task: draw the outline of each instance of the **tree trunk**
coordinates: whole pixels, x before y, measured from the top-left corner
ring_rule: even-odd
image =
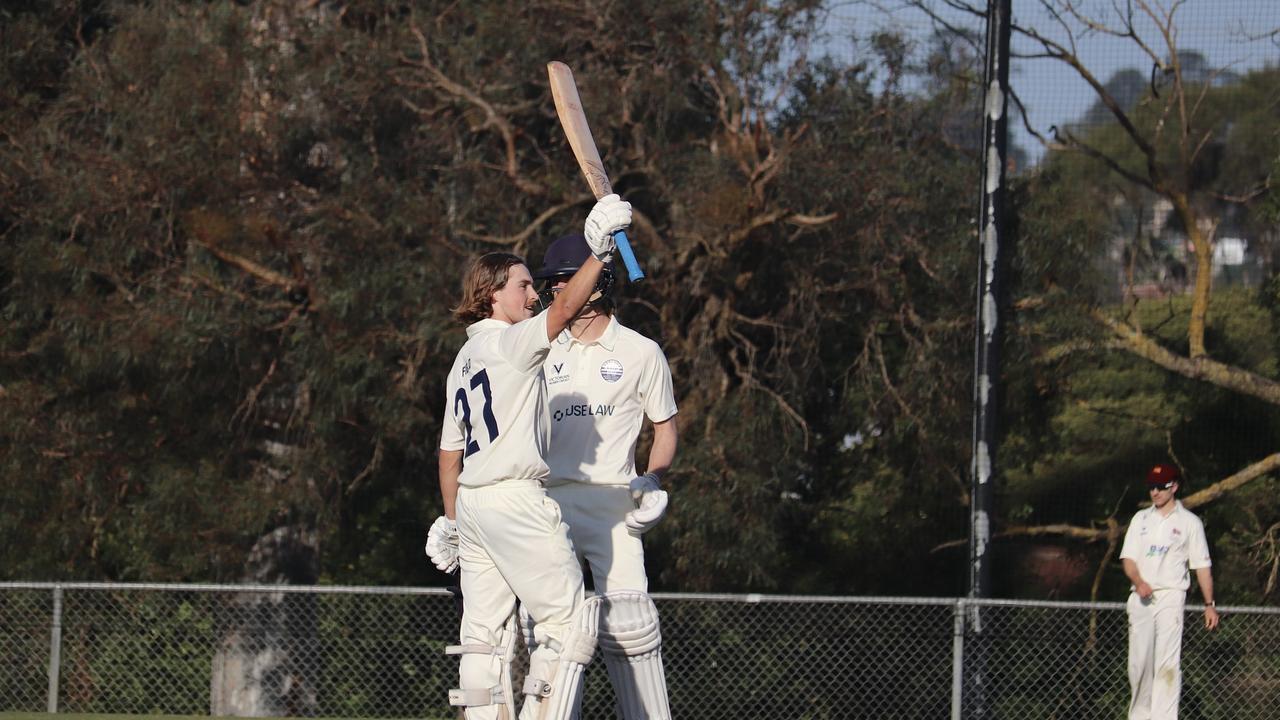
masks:
[[[1169,195],[1184,226],[1189,240],[1193,246],[1195,257],[1195,274],[1191,313],[1188,330],[1189,357],[1193,359],[1204,357],[1206,353],[1204,339],[1211,288],[1212,270],[1212,240],[1199,227],[1196,214],[1192,209],[1185,193],[1177,192]]]
[[[213,658],[211,685],[211,715],[218,716],[258,717],[313,716],[317,708],[315,631],[316,619],[314,595],[294,593],[254,593],[238,595],[230,601],[229,621],[222,633],[222,641]],[[315,530],[296,526],[285,526],[268,533],[257,542],[249,554],[246,582],[257,584],[314,584],[318,576],[318,539]]]

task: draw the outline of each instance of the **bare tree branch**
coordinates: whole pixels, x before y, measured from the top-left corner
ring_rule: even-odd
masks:
[[[517,132],[505,112],[473,90],[448,77],[431,61],[427,38],[412,20],[410,28],[418,42],[420,57],[416,59],[402,56],[402,62],[410,66],[420,68],[426,72],[431,81],[427,86],[440,90],[477,108],[483,113],[484,121],[475,130],[491,129],[498,133],[503,142],[506,159],[504,169],[505,174],[521,191],[534,196],[546,195],[546,187],[526,177],[519,169],[519,155],[516,145]],[[400,81],[404,85],[421,86],[408,81]]]
[[[1192,358],[1180,356],[1166,349],[1140,330],[1095,310],[1092,316],[1111,331],[1122,343],[1122,349],[1132,354],[1152,362],[1165,369],[1187,378],[1205,382],[1263,400],[1273,405],[1280,406],[1280,382],[1265,377],[1240,368],[1215,361],[1205,356]]]
[[[1193,509],[1207,504],[1216,500],[1262,476],[1280,469],[1280,453],[1274,453],[1213,484],[1206,488],[1183,498],[1181,503],[1188,509]]]

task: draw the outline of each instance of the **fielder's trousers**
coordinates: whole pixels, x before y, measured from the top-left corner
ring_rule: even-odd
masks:
[[[1136,592],[1132,592],[1127,603],[1129,633],[1128,672],[1131,690],[1128,720],[1176,720],[1180,701],[1181,679],[1180,661],[1185,601],[1185,591],[1175,590],[1157,590],[1145,600],[1140,599]]]

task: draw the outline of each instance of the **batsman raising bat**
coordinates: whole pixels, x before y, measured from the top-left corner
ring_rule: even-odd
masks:
[[[610,264],[601,273],[589,301],[554,344],[544,365],[553,418],[548,493],[558,503],[579,557],[589,565],[600,616],[599,642],[617,699],[618,716],[626,720],[671,718],[660,649],[661,639],[657,611],[649,595],[641,535],[655,525],[666,512],[667,495],[659,483],[673,461],[677,446],[676,408],[668,362],[657,344],[619,323],[614,316],[614,271]],[[595,145],[571,70],[564,63],[550,62],[547,68],[551,92],[560,122],[588,187],[597,198],[612,193],[612,187]],[[551,305],[592,254],[584,235],[568,235],[553,241],[535,278],[544,282],[543,305]],[[644,475],[637,476],[634,459],[637,440],[646,416],[653,425],[654,437]],[[614,236],[631,282],[644,277],[622,232]],[[530,651],[539,649],[536,621],[522,610],[521,619]]]
[[[614,249],[613,234],[630,224],[632,208],[615,194],[599,199],[587,218],[583,231],[589,254],[546,312],[534,314],[538,298],[530,272],[520,257],[507,253],[489,253],[474,260],[463,281],[462,299],[452,313],[468,324],[467,337],[447,376],[443,425],[439,448],[439,480],[445,513],[430,528],[426,551],[438,568],[448,573],[458,567],[464,604],[459,643],[446,651],[460,656],[460,688],[449,692],[450,704],[462,708],[466,720],[511,720],[516,716],[511,670],[516,630],[514,618],[517,599],[537,623],[537,649],[530,655],[521,720],[568,720],[577,704],[582,670],[595,652],[601,602],[597,597],[584,600],[582,574],[559,510],[543,489],[549,471],[545,459],[551,429],[542,367],[554,341],[584,307]]]
[[[585,307],[554,342],[544,364],[551,414],[551,438],[547,492],[559,505],[576,552],[589,566],[596,594],[602,597],[598,640],[617,699],[618,716],[626,720],[667,720],[671,719],[660,648],[661,640],[657,611],[649,595],[641,535],[656,525],[665,514],[668,500],[659,483],[673,461],[677,447],[676,405],[668,362],[658,344],[621,324],[614,315],[614,274],[611,265],[605,266]],[[544,305],[563,292],[591,255],[586,238],[577,234],[562,237],[551,243],[534,278],[545,283],[542,296]],[[653,438],[644,474],[637,474],[634,458],[637,441],[646,417],[653,427]],[[521,620],[530,649],[538,647],[534,625],[523,612]]]

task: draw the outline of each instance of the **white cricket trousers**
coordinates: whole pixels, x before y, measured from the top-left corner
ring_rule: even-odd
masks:
[[[1131,698],[1128,720],[1176,720],[1180,701],[1181,681],[1180,661],[1185,601],[1185,591],[1174,589],[1156,590],[1145,602],[1133,591],[1127,602],[1129,626],[1128,672],[1131,690]]]
[[[642,539],[629,533],[625,524],[625,515],[636,508],[629,487],[572,482],[548,487],[547,492],[559,505],[564,520],[569,526],[574,549],[589,564],[596,594],[622,591],[648,592]],[[630,654],[602,643],[604,661],[617,698],[617,717],[627,720],[670,720],[671,714],[666,688],[665,671],[660,651],[656,646],[638,654]],[[608,634],[610,613],[603,617],[602,634]],[[624,631],[634,632],[636,615]],[[658,634],[655,615],[652,630],[655,639]]]
[[[490,487],[459,487],[456,503],[456,517],[459,533],[460,584],[463,596],[463,615],[460,634],[462,644],[479,643],[500,647],[505,623],[514,610],[518,597],[535,621],[539,650],[551,663],[559,655],[546,644],[551,639],[558,648],[583,601],[583,577],[557,504],[547,496],[539,480],[506,480]],[[463,655],[460,665],[460,688],[490,688],[498,683],[503,664],[494,656]],[[498,705],[470,707],[466,712],[466,720],[491,720],[498,717]]]
[[[594,589],[597,594],[621,590],[648,592],[647,577],[645,570],[643,545],[640,538],[629,533],[624,523],[625,515],[636,507],[628,487],[607,485],[592,485],[575,482],[547,487],[547,493],[559,505],[563,520],[569,527],[573,545],[579,557],[587,562],[592,575]]]

